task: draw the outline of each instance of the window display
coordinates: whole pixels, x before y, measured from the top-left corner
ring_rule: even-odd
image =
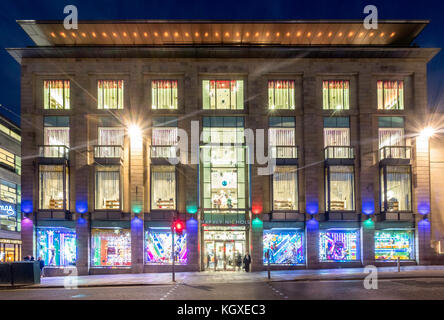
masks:
[[[49,210],[61,210],[68,209],[69,199],[69,192],[67,192],[69,184],[69,178],[68,169],[62,165],[39,165],[39,208]]]
[[[152,168],[151,177],[151,205],[152,209],[161,210],[174,210],[176,207],[176,175],[174,166],[162,166],[156,165],[151,167]]]
[[[131,231],[128,229],[92,229],[91,234],[91,249],[92,257],[91,265],[94,267],[119,266],[131,266]]]
[[[375,260],[384,260],[388,261],[393,260],[397,260],[398,256],[402,260],[414,260],[414,230],[381,230],[379,231],[375,231]]]
[[[151,228],[145,232],[145,244],[146,264],[172,264],[172,234],[170,228]],[[185,233],[181,235],[175,235],[174,239],[176,256],[175,257],[175,264],[187,264],[187,237]]]
[[[407,211],[411,211],[412,206],[411,187],[411,171],[410,166],[387,166],[381,169],[381,199],[382,197],[381,206],[381,210],[389,212]]]
[[[320,232],[319,254],[319,258],[321,262],[342,262],[355,261],[359,260],[359,248],[358,244],[359,238],[359,230],[337,230],[328,230]]]
[[[243,80],[203,80],[202,84],[203,94],[203,109],[223,109],[240,110],[244,108],[243,87]]]
[[[38,256],[44,260],[46,266],[66,266],[75,265],[76,261],[76,233],[74,229],[60,227],[56,228],[55,227],[47,228],[41,227],[43,228],[37,228],[37,248]]]
[[[264,265],[268,264],[268,260],[265,253],[270,249],[270,264],[291,265],[302,264],[305,262],[304,251],[304,235],[303,231],[294,229],[292,230],[284,230],[273,229],[269,230],[264,230],[263,237],[263,261]]]
[[[351,211],[355,209],[354,192],[354,166],[343,166],[331,165],[326,170],[326,186],[325,190],[326,196],[326,210],[331,211]]]

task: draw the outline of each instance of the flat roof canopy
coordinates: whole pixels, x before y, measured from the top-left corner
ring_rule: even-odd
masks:
[[[146,45],[152,46],[175,45],[184,45],[188,46],[199,45],[215,45],[228,46],[239,45],[246,46],[250,45],[314,46],[409,46],[429,22],[425,21],[379,21],[377,29],[366,30],[362,21],[344,21],[340,20],[330,21],[182,21],[172,20],[162,21],[158,20],[102,21],[79,21],[77,30],[66,30],[63,25],[63,21],[46,21],[23,20],[17,21],[37,46],[117,46]]]

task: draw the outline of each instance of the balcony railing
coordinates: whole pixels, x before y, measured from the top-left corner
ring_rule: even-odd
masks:
[[[94,147],[94,157],[97,158],[114,158],[121,159],[123,155],[123,147],[119,145],[97,145],[95,146]]]
[[[326,146],[324,150],[324,154],[325,160],[334,159],[354,159],[355,157],[354,147],[348,146]]]
[[[69,149],[67,146],[61,145],[43,145],[39,146],[39,157],[48,158],[59,158],[68,159],[69,157]]]
[[[271,149],[271,157],[275,159],[297,159],[298,157],[298,150],[296,146],[272,146]]]
[[[162,145],[157,145],[155,146],[151,146],[150,148],[150,152],[151,158],[177,158],[177,146],[173,145],[166,145],[168,146]]]
[[[401,159],[410,160],[411,158],[411,147],[409,146],[386,146],[379,149],[379,159],[380,161],[386,159]]]

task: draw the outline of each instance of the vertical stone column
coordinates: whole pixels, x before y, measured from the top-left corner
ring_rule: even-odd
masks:
[[[249,248],[245,251],[249,251],[252,261],[251,267],[251,271],[260,271],[264,270],[263,261],[263,222],[260,214],[257,215],[253,214],[250,226]]]
[[[21,231],[22,249],[21,247],[22,253],[22,257],[28,256],[28,255],[32,256],[36,256],[34,253],[35,249],[34,242],[34,219],[32,215],[28,215],[30,216],[28,218],[24,217],[21,222]]]
[[[315,269],[319,268],[319,223],[315,216],[306,222],[305,232],[306,240],[306,265],[308,269]]]
[[[373,220],[371,220],[375,218],[370,217],[362,223],[361,234],[361,241],[360,245],[361,249],[362,265],[373,265],[375,260],[374,249],[374,241],[375,225]]]
[[[89,263],[90,241],[90,222],[89,213],[88,213],[78,219],[77,220],[76,228],[77,242],[77,257],[76,264],[78,275],[88,275],[89,271]]]

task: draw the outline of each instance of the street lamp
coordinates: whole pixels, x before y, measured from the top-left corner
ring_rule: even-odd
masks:
[[[420,132],[420,136],[423,138],[427,138],[426,139],[430,138],[435,134],[436,130],[433,128],[429,126],[427,127],[426,127]]]
[[[142,137],[142,133],[141,130],[139,126],[135,124],[131,124],[128,128],[128,133],[130,137],[133,141],[134,138],[136,140],[141,138]]]

